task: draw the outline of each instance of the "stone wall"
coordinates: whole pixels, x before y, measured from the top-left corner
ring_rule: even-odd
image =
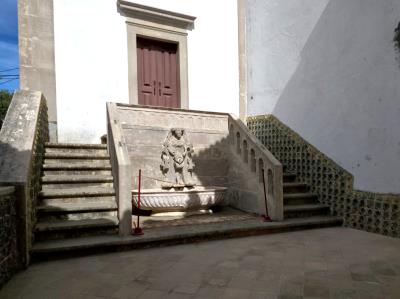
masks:
[[[287,169],[296,173],[298,180],[307,183],[311,186],[311,192],[317,193],[321,202],[330,206],[332,212],[343,217],[345,226],[396,237],[400,237],[400,195],[390,194],[382,194],[353,190],[353,176],[305,140],[299,135],[272,115],[260,116],[250,117],[246,120],[248,127]]]
[[[195,183],[202,185],[227,186],[228,176],[229,159],[227,150],[228,134],[228,114],[197,113],[192,111],[181,111],[162,109],[132,108],[128,106],[119,105],[118,108],[119,117],[131,161],[132,174],[135,178],[138,173],[138,168],[142,169],[143,179],[143,188],[157,188],[161,187],[161,182],[154,179],[162,180],[163,176],[160,168],[162,147],[165,140],[171,128],[177,127],[185,129],[188,141],[192,143],[194,152],[193,159],[195,164],[194,175]],[[134,189],[137,184],[136,178],[134,184]]]
[[[10,277],[14,274],[18,267],[17,235],[16,224],[16,201],[14,193],[14,187],[0,187],[0,288],[7,282]]]
[[[23,265],[29,265],[29,254],[32,243],[32,230],[36,221],[35,210],[37,195],[41,188],[41,171],[44,155],[44,143],[49,140],[49,132],[46,100],[41,92],[23,90],[19,90],[15,92],[12,100],[0,134],[0,186],[15,186],[17,222],[18,249],[20,253],[20,263]]]

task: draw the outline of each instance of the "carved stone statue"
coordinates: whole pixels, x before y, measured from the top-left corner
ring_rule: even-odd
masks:
[[[163,149],[161,155],[161,168],[165,181],[162,185],[163,188],[182,187],[190,187],[194,186],[192,178],[192,173],[195,166],[192,159],[193,147],[188,141],[186,135],[185,130],[181,128],[172,128],[168,134],[163,145]]]

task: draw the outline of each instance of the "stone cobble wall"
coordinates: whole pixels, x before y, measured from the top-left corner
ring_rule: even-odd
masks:
[[[0,288],[4,285],[17,269],[18,265],[17,241],[16,232],[16,208],[15,206],[16,202],[14,194],[14,187],[0,187]]]
[[[332,214],[342,216],[346,226],[390,236],[400,237],[400,195],[390,194],[382,194],[353,190],[353,176],[333,161],[272,115],[248,117],[247,125],[253,133],[289,171],[296,173],[298,180],[309,184],[312,192],[318,194],[320,202],[330,206]]]

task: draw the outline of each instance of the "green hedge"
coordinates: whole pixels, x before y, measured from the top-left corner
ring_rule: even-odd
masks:
[[[10,104],[13,94],[10,92],[6,90],[0,90],[0,129],[7,112],[9,104]]]

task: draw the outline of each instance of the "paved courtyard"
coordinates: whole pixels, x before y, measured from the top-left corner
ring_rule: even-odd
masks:
[[[33,265],[27,270],[16,275],[0,292],[0,298],[206,298],[364,298],[400,298],[400,240],[346,228],[322,229],[209,242],[160,248],[147,249],[99,255],[72,259],[38,263]]]

